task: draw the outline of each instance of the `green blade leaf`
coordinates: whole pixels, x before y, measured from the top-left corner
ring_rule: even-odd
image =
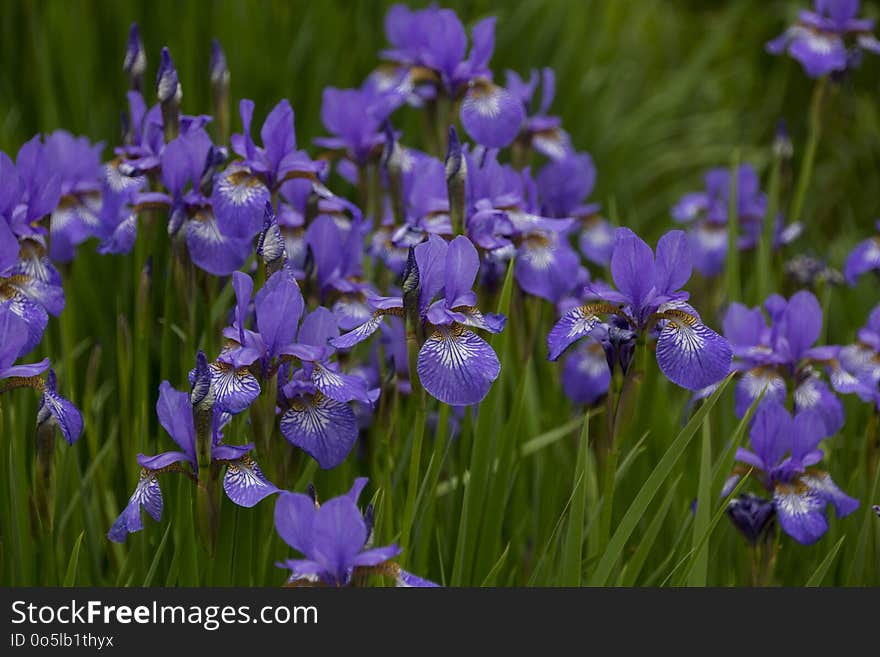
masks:
[[[681,431],[643,484],[610,540],[590,580],[590,586],[601,586],[606,584],[615,565],[622,555],[625,545],[639,521],[643,517],[650,503],[669,476],[699,427],[720,398],[731,380],[730,375],[720,383],[716,390],[703,404]]]
[[[832,565],[846,538],[846,535],[843,535],[826,556],[805,584],[806,587],[819,587],[828,571]]]

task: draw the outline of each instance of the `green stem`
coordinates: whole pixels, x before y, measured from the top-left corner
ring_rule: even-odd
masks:
[[[799,221],[801,218],[806,191],[811,181],[817,147],[819,142],[821,130],[821,113],[822,103],[827,83],[827,78],[823,77],[816,83],[811,100],[809,113],[808,138],[796,186],[791,208],[790,219],[793,222]]]
[[[755,302],[761,304],[776,288],[773,280],[772,261],[773,244],[777,214],[779,210],[780,178],[782,161],[778,154],[774,154],[774,158],[772,163],[769,182],[767,211],[764,219],[763,234],[758,244],[757,261],[756,292]]]
[[[741,289],[738,240],[739,235],[738,196],[738,175],[740,156],[738,148],[732,156],[730,167],[730,183],[728,217],[728,244],[726,270],[726,279],[727,299],[728,303],[741,299]]]

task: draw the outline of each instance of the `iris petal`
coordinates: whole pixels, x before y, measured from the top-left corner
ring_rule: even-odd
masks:
[[[266,479],[256,461],[249,456],[245,455],[239,459],[228,464],[223,483],[224,490],[229,498],[237,505],[248,508],[255,506],[259,501],[278,491],[277,487]]]
[[[323,469],[330,469],[337,466],[346,458],[357,438],[358,430],[356,417],[348,404],[331,399],[320,393],[312,397],[300,397],[295,400],[292,407],[283,414],[280,425],[281,432],[288,441],[306,452],[316,460]]]
[[[459,325],[436,327],[419,352],[417,363],[417,371],[423,386],[435,398],[445,403],[456,406],[476,404],[483,400],[500,372],[501,366],[497,356],[491,346],[473,332]]]
[[[662,372],[674,383],[689,390],[698,390],[721,380],[729,373],[732,359],[732,350],[727,340],[688,314],[681,312],[668,321],[658,337],[656,350],[657,362]],[[675,313],[668,310],[667,315]]]

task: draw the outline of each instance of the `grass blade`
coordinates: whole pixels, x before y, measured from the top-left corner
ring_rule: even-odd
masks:
[[[805,584],[806,587],[819,587],[828,571],[832,565],[846,538],[846,535],[843,535],[826,556]]]
[[[651,473],[639,491],[610,540],[590,580],[590,586],[601,586],[607,583],[613,568],[620,558],[627,541],[652,500],[671,473],[673,468],[681,457],[697,430],[723,393],[732,378],[728,377],[720,384],[716,390],[703,404],[681,431]]]
[[[64,578],[63,583],[63,587],[72,587],[75,583],[80,549],[82,544],[85,532],[81,531],[73,547]]]

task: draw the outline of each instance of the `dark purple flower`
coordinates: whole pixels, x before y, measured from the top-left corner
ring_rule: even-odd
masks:
[[[854,286],[860,276],[871,271],[880,272],[880,219],[875,224],[877,234],[859,243],[850,253],[845,264],[844,275],[849,284]]]
[[[186,474],[196,479],[199,475],[195,441],[196,433],[192,408],[200,402],[199,396],[211,396],[210,382],[207,392],[196,388],[192,393],[175,390],[168,381],[163,381],[160,387],[156,410],[160,424],[179,447],[178,451],[163,452],[155,456],[138,455],[137,459],[142,469],[139,481],[125,508],[108,532],[108,538],[115,542],[123,542],[128,534],[143,529],[141,507],[157,522],[161,520],[163,500],[157,477],[161,474],[171,472]],[[215,464],[227,466],[223,481],[224,490],[231,501],[240,506],[250,508],[266,497],[277,492],[277,488],[265,478],[259,466],[249,454],[254,444],[235,446],[222,443],[222,427],[230,417],[215,406],[211,431],[211,461]],[[189,465],[189,471],[181,465]]]
[[[282,491],[277,500],[275,510],[275,526],[278,533],[286,543],[303,555],[301,559],[290,559],[276,565],[291,570],[289,583],[320,583],[325,585],[339,587],[351,584],[358,570],[393,575],[401,586],[437,586],[404,571],[390,561],[402,551],[397,545],[372,548],[372,507],[368,507],[366,516],[358,509],[357,500],[367,482],[367,478],[358,478],[349,492],[320,504],[312,496]]]
[[[751,451],[739,447],[736,457],[738,461],[757,470],[760,483],[773,495],[773,506],[782,529],[799,543],[808,545],[816,542],[829,529],[825,513],[828,503],[833,506],[838,517],[845,517],[858,509],[859,501],[846,495],[833,481],[827,472],[811,468],[822,459],[823,453],[818,446],[824,436],[821,419],[814,410],[804,411],[792,418],[783,405],[773,402],[761,406],[756,412],[750,432]],[[728,480],[727,487],[734,486],[739,474]]]
[[[775,510],[772,501],[766,499],[751,493],[743,493],[728,504],[726,511],[736,527],[746,538],[752,546],[756,545],[761,537],[772,525]]]
[[[686,303],[688,295],[680,290],[690,277],[691,265],[687,236],[681,231],[670,231],[659,240],[655,257],[650,247],[629,229],[618,228],[610,270],[618,290],[599,284],[588,285],[587,290],[602,301],[578,306],[566,312],[547,336],[550,360],[555,360],[576,341],[599,330],[607,330],[602,321],[603,316],[613,318],[645,341],[656,334],[657,339],[656,356],[660,369],[671,381],[684,388],[696,390],[718,382],[729,373],[732,353],[729,342],[704,324],[695,310]]]
[[[780,36],[765,45],[769,53],[776,55],[786,52],[799,62],[810,77],[817,78],[830,73],[839,73],[852,67],[860,58],[861,50],[880,54],[880,44],[873,34],[874,20],[857,18],[860,0],[814,0],[814,11],[801,10],[797,23],[789,28]]]
[[[481,402],[500,372],[500,363],[492,347],[469,328],[477,328],[496,333],[502,331],[507,318],[500,315],[481,313],[476,307],[476,294],[471,290],[479,268],[479,256],[473,244],[465,236],[458,236],[449,243],[433,234],[428,240],[414,248],[414,258],[418,273],[418,310],[427,338],[420,349],[417,362],[417,372],[426,391],[439,400],[450,405],[469,405]],[[379,327],[385,314],[403,315],[403,299],[399,297],[370,297],[369,301],[375,310],[371,320],[330,342],[338,348],[348,349],[372,335]],[[442,298],[433,301],[441,292]]]

